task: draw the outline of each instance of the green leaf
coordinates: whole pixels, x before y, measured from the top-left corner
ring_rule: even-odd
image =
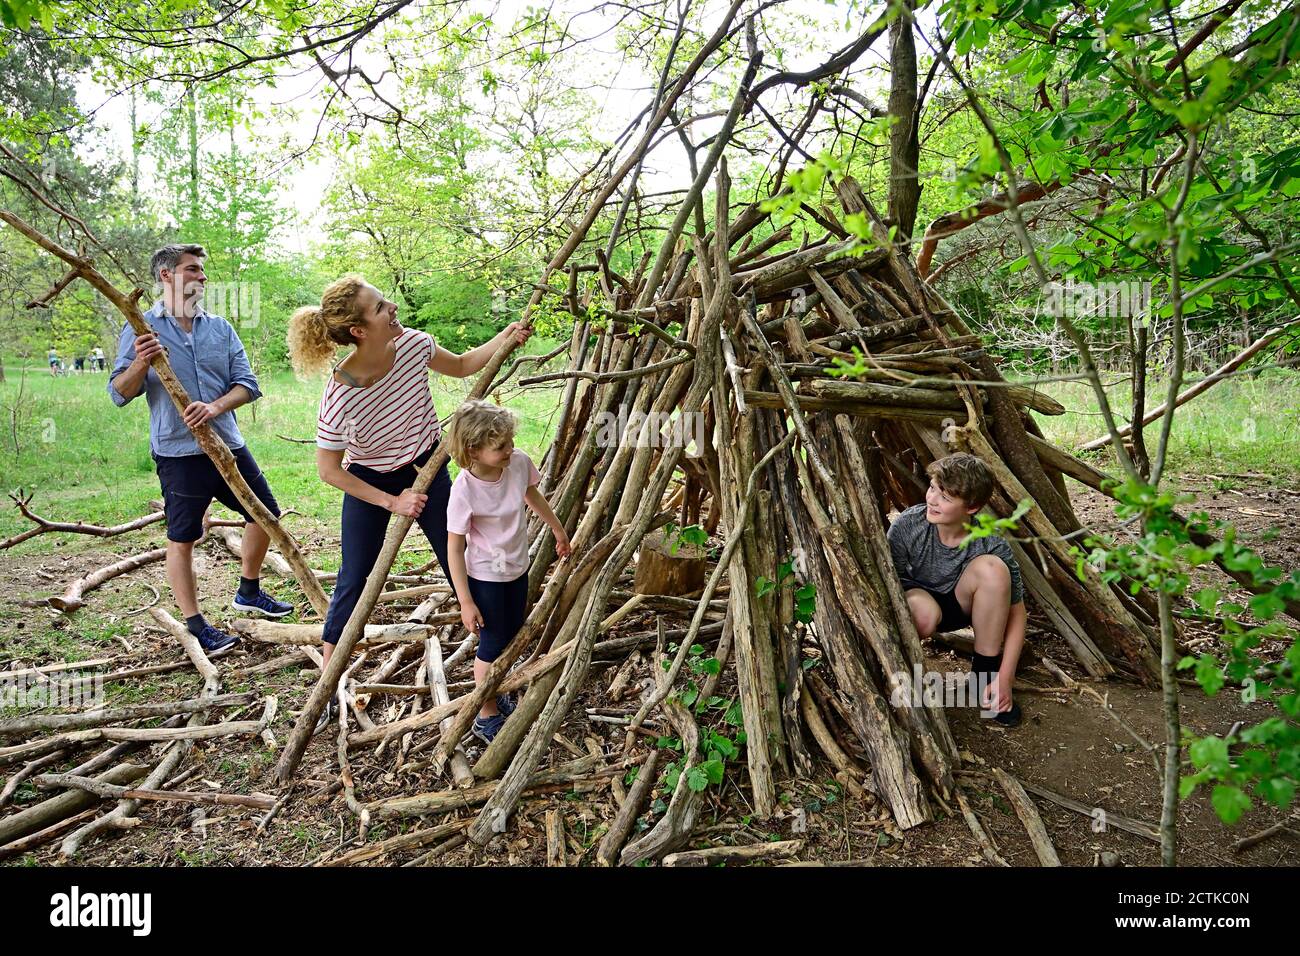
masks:
[[[1207,695],[1213,698],[1224,685],[1225,680],[1218,660],[1209,654],[1202,654],[1196,663],[1195,677]]]
[[[1194,766],[1211,770],[1217,773],[1225,772],[1229,769],[1228,756],[1228,744],[1225,739],[1213,736],[1208,736],[1195,741],[1189,748],[1189,756]]]
[[[1251,805],[1250,799],[1239,787],[1226,784],[1215,785],[1211,798],[1212,805],[1220,819],[1226,824],[1230,825],[1236,823]]]

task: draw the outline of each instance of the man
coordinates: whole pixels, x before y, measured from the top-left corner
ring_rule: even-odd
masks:
[[[164,498],[168,540],[166,566],[168,581],[189,629],[211,657],[229,651],[239,640],[208,623],[199,611],[192,561],[194,544],[203,534],[203,517],[213,498],[245,517],[241,584],[231,606],[237,611],[279,618],[292,612],[293,606],[268,596],[260,587],[260,570],[270,542],[266,532],[256,524],[199,445],[190,429],[206,422],[230,446],[240,472],[256,496],[277,518],[280,512],[266,480],[238,430],[234,409],[262,397],[239,337],[228,321],[203,310],[200,303],[206,279],[202,264],[206,252],[197,244],[168,244],[152,256],[151,272],[162,288],[161,298],[143,317],[154,331],[138,337],[128,323],[120,334],[117,360],[108,381],[108,393],[116,405],[123,406],[145,391],[150,412],[150,444]],[[192,400],[183,413],[179,412],[149,362],[165,350],[172,370]]]

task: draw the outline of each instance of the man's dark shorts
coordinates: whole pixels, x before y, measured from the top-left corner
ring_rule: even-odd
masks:
[[[214,498],[249,521],[254,519],[239,501],[207,454],[177,457],[153,455],[163,494],[168,540],[184,543],[197,541],[203,534],[203,516]],[[263,473],[246,446],[232,450],[239,471],[258,499],[278,518],[280,511]]]

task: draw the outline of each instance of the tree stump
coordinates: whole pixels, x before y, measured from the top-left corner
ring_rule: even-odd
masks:
[[[680,596],[698,592],[704,587],[708,552],[702,547],[678,541],[676,534],[668,535],[661,531],[648,533],[642,543],[636,569],[633,589],[634,593]],[[674,543],[678,546],[673,554]]]

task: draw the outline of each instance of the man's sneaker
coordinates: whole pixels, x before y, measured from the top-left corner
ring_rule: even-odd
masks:
[[[472,733],[485,743],[490,744],[505,723],[507,717],[501,713],[487,717],[476,717],[473,724]]]
[[[499,712],[502,716],[509,717],[515,710],[517,706],[517,701],[513,694],[501,694],[496,699],[496,704]]]
[[[233,649],[240,639],[236,636],[228,634],[207,623],[198,637],[199,642],[203,650],[209,659],[221,656]]]
[[[313,736],[317,735],[329,727],[329,725],[337,718],[337,707],[335,698],[331,697],[328,701],[327,706],[322,712],[313,731]]]
[[[255,598],[249,599],[243,597],[237,592],[231,606],[238,611],[274,618],[283,617],[293,612],[294,605],[274,599],[263,590],[259,590]]]

